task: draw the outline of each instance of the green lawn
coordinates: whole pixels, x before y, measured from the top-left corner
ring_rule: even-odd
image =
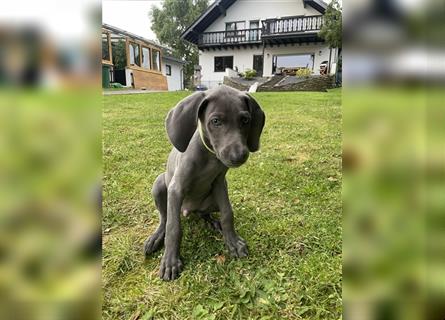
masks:
[[[162,250],[145,261],[142,249],[143,241],[156,229],[158,217],[150,191],[155,178],[165,170],[166,159],[171,147],[164,130],[164,120],[167,113],[188,92],[108,96],[104,97],[103,135],[104,179],[103,242],[103,319],[341,319],[341,264],[342,260],[341,231],[341,91],[336,89],[326,93],[287,92],[259,93],[253,94],[266,113],[266,123],[262,137],[262,150],[250,156],[246,165],[228,172],[229,191],[239,234],[248,242],[250,256],[240,260],[229,257],[221,237],[207,229],[202,221],[195,217],[182,218],[183,237],[181,251],[185,269],[179,279],[172,282],[163,282],[157,277]]]

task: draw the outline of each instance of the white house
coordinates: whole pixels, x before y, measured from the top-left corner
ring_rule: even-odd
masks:
[[[201,83],[209,87],[213,87],[222,83],[225,75],[231,74],[230,69],[242,72],[248,69],[255,69],[258,75],[266,77],[272,76],[280,67],[297,68],[308,67],[315,75],[320,74],[320,69],[322,65],[328,66],[328,70],[334,70],[337,59],[338,50],[330,48],[318,35],[324,19],[323,15],[327,6],[322,0],[288,0],[284,1],[258,0],[217,0],[180,36],[185,40],[198,46],[199,50],[199,64],[201,68]]]
[[[166,76],[168,85],[168,91],[176,91],[184,89],[183,82],[184,84],[183,77],[183,69],[185,62],[182,60],[176,58],[169,55],[163,55],[163,64],[162,73]]]

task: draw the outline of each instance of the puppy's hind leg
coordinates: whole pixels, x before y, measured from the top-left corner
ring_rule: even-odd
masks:
[[[200,217],[205,221],[209,228],[221,234],[222,234],[222,229],[221,224],[219,219],[212,217],[212,212],[200,212]]]
[[[197,212],[200,218],[202,218],[205,222],[208,228],[212,230],[222,234],[222,229],[221,225],[220,220],[212,216],[212,213],[215,213],[219,211],[219,209],[215,202],[213,198],[214,197],[210,195],[201,203],[200,208]]]
[[[146,256],[158,250],[163,246],[164,242],[166,221],[167,215],[167,187],[165,183],[165,172],[164,174],[159,175],[155,181],[153,186],[152,193],[156,206],[159,212],[160,223],[156,231],[149,237],[147,239],[144,244],[144,252]]]

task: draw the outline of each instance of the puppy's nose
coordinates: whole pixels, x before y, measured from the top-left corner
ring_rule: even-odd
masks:
[[[230,152],[230,153],[229,157],[231,162],[235,164],[239,164],[244,163],[247,159],[249,155],[249,153],[247,149],[245,148],[237,148]]]

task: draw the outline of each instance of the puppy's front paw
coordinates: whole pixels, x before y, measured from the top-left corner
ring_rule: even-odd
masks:
[[[179,277],[180,273],[182,270],[182,263],[179,257],[172,255],[168,254],[164,254],[161,261],[160,270],[159,275],[162,280],[168,281],[173,280]]]
[[[248,249],[245,240],[238,236],[234,236],[227,239],[226,238],[225,244],[229,251],[232,256],[240,258],[245,257],[248,255]]]

